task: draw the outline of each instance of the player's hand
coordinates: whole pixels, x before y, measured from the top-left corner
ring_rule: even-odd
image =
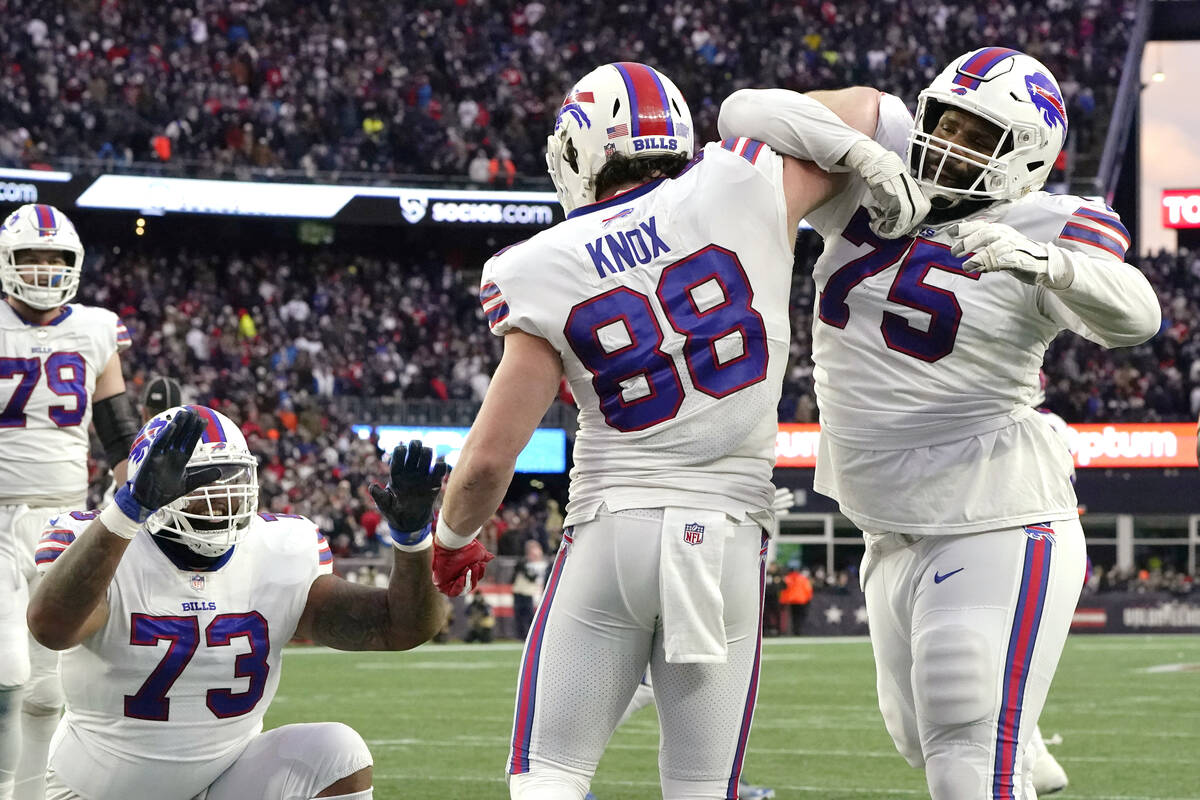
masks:
[[[428,534],[427,528],[432,520],[433,507],[449,468],[441,457],[434,462],[432,448],[423,447],[421,440],[413,440],[407,444],[398,445],[393,451],[390,464],[390,479],[386,488],[373,483],[370,487],[371,496],[390,527],[393,539],[399,544],[411,546],[418,542],[407,540],[417,534],[421,540]]]
[[[208,423],[193,411],[185,408],[179,412],[163,427],[150,445],[134,479],[126,483],[114,496],[114,502],[131,519],[139,523],[143,522],[156,511],[199,487],[220,479],[223,473],[221,466],[213,465],[188,470],[187,465]]]
[[[969,221],[952,227],[949,233],[955,240],[951,248],[952,255],[959,257],[970,254],[963,266],[964,270],[976,272],[1009,271],[1026,283],[1043,285],[1053,289],[1066,289],[1072,284],[1074,275],[1073,268],[1060,250],[1053,245],[1033,241],[1010,226],[1000,223]]]
[[[479,585],[485,574],[486,564],[495,557],[477,539],[461,549],[452,549],[444,547],[435,538],[434,545],[433,568],[435,586],[441,592],[450,597],[454,597]]]
[[[208,423],[190,409],[184,408],[173,417],[151,444],[144,461],[131,484],[131,496],[144,508],[155,511],[202,486],[220,479],[223,473],[221,466],[215,465],[188,470],[187,465]]]
[[[873,198],[867,209],[871,218],[870,227],[875,234],[883,238],[897,238],[910,234],[921,222],[930,211],[930,203],[900,156],[870,139],[861,139],[844,156],[844,163],[864,178]]]
[[[794,506],[795,498],[793,491],[787,487],[776,488],[772,505],[773,509],[777,514],[786,513]]]

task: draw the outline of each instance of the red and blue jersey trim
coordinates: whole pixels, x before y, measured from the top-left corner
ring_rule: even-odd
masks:
[[[499,287],[493,281],[482,284],[479,295],[481,304],[489,324],[489,328],[493,329],[510,314],[510,309]]]
[[[35,553],[35,562],[39,565],[53,563],[77,537],[72,530],[65,529],[52,529],[42,535]]]
[[[989,47],[981,50],[972,57],[959,68],[953,83],[969,89],[977,89],[984,78],[988,77],[988,73],[1005,59],[1015,55],[1021,55],[1020,51],[1001,47]]]
[[[1072,216],[1080,217],[1089,222],[1107,229],[1127,243],[1131,240],[1129,232],[1121,222],[1115,212],[1108,213],[1102,212],[1086,207],[1080,207]]]
[[[317,532],[318,546],[318,561],[321,566],[332,564],[333,558],[330,547],[326,538],[320,531]]]
[[[1127,230],[1115,215],[1111,216],[1087,207],[1081,207],[1069,217],[1058,237],[1064,240],[1090,245],[1123,260],[1130,243],[1130,237]]]
[[[1123,260],[1131,242],[1130,234],[1113,211],[1111,214],[1083,206],[1076,210],[1068,220],[1058,238],[1094,246],[1118,258]]]
[[[756,703],[761,664],[762,640],[763,605],[765,596],[766,556],[768,549],[768,537],[763,534],[760,547],[759,618],[755,655],[741,723],[739,727],[739,737],[735,748],[733,765],[727,785],[726,798],[738,798],[738,788]]]
[[[760,141],[739,137],[726,139],[721,142],[722,148],[741,156],[752,164],[755,164],[765,145]]]
[[[544,642],[548,618],[573,540],[570,528],[564,533],[561,545],[545,587],[543,598],[526,642],[519,679],[510,758],[508,768],[509,774],[522,774],[529,771],[529,749],[533,725],[541,650]]]
[[[120,348],[128,347],[131,343],[131,336],[127,327],[124,322],[118,319],[116,327],[116,342]]]
[[[675,136],[675,128],[665,88],[655,71],[643,64],[635,62],[617,62],[613,64],[621,76],[627,90],[631,106],[631,136],[635,138],[645,136]]]
[[[1046,599],[1052,563],[1053,530],[1049,524],[1024,526],[1027,536],[1020,591],[1010,633],[1004,671],[992,780],[992,800],[1015,800],[1014,784],[1018,754],[1018,742],[1026,685],[1033,659],[1034,650]]]
[[[665,178],[658,178],[622,192],[606,199],[575,208],[567,216],[568,220],[579,216],[629,202],[650,192],[662,184]]]

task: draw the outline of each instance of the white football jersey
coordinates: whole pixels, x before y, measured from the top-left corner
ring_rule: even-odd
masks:
[[[744,138],[708,144],[677,178],[657,180],[573,211],[566,221],[494,256],[484,267],[480,297],[493,332],[500,336],[514,328],[548,340],[561,355],[565,373],[580,410],[566,524],[585,522],[604,503],[611,510],[675,505],[720,510],[739,518],[770,507],[778,404],[790,344],[789,295],[793,252],[782,185],[782,158],[761,143]]]
[[[825,247],[813,270],[818,299],[813,321],[814,380],[823,429],[814,488],[838,500],[844,513],[860,527],[871,532],[956,533],[1075,517],[1076,501],[1055,433],[1036,419],[1031,404],[1039,393],[1038,375],[1048,344],[1065,328],[1099,341],[1098,335],[1050,290],[1023,282],[1010,273],[975,273],[962,270],[964,258],[950,255],[952,223],[925,227],[915,236],[886,241],[872,234],[864,207],[870,195],[863,179],[853,176],[839,194],[806,218],[825,239]],[[1135,268],[1122,263],[1130,238],[1115,212],[1096,200],[1037,192],[1011,202],[993,203],[969,219],[1007,224],[1032,239],[1083,253],[1101,266],[1089,280],[1109,281],[1114,288],[1146,281]],[[897,97],[883,96],[876,140],[903,156],[912,118]]]
[[[88,432],[92,414],[91,398],[99,375],[114,353],[129,346],[129,334],[115,313],[105,309],[70,303],[54,321],[40,326],[26,323],[5,300],[0,300],[0,505],[22,503],[34,506],[82,505],[86,497],[89,442]]]
[[[83,796],[190,800],[213,782],[262,728],[263,717],[279,685],[282,650],[294,634],[314,579],[331,572],[332,556],[326,540],[312,521],[300,516],[263,514],[253,520],[249,534],[216,569],[198,572],[178,568],[147,534],[136,536],[121,561],[107,593],[109,617],[103,629],[62,655],[61,673],[68,706],[52,746],[51,765],[65,783]],[[96,512],[71,512],[51,521],[35,554],[40,569],[45,570],[93,520]]]

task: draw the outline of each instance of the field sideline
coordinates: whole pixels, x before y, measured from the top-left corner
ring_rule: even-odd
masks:
[[[508,797],[502,775],[508,744],[519,647],[512,643],[492,645],[427,645],[407,653],[337,653],[319,648],[291,648],[285,655],[281,689],[267,716],[267,727],[300,721],[339,720],[354,726],[367,740],[375,756],[376,798],[502,800]],[[1052,749],[1069,774],[1072,786],[1054,798],[1105,800],[1197,800],[1200,796],[1200,636],[1078,636],[1070,638],[1041,725],[1047,739],[1059,733],[1064,741]],[[783,639],[766,639],[759,703],[744,774],[752,780],[776,788],[778,798],[849,800],[928,797],[921,774],[909,768],[892,747],[875,705],[874,673],[869,644],[863,639]],[[653,710],[644,710],[614,735],[592,787],[600,800],[642,800],[659,796],[656,771],[657,723]]]

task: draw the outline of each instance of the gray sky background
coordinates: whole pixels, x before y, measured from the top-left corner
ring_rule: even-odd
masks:
[[[1155,251],[1163,247],[1174,249],[1177,245],[1176,231],[1162,226],[1160,205],[1162,189],[1200,189],[1200,42],[1149,42],[1143,54],[1141,108],[1139,230],[1140,252]],[[1160,83],[1153,82],[1150,76],[1161,68],[1166,80]]]

